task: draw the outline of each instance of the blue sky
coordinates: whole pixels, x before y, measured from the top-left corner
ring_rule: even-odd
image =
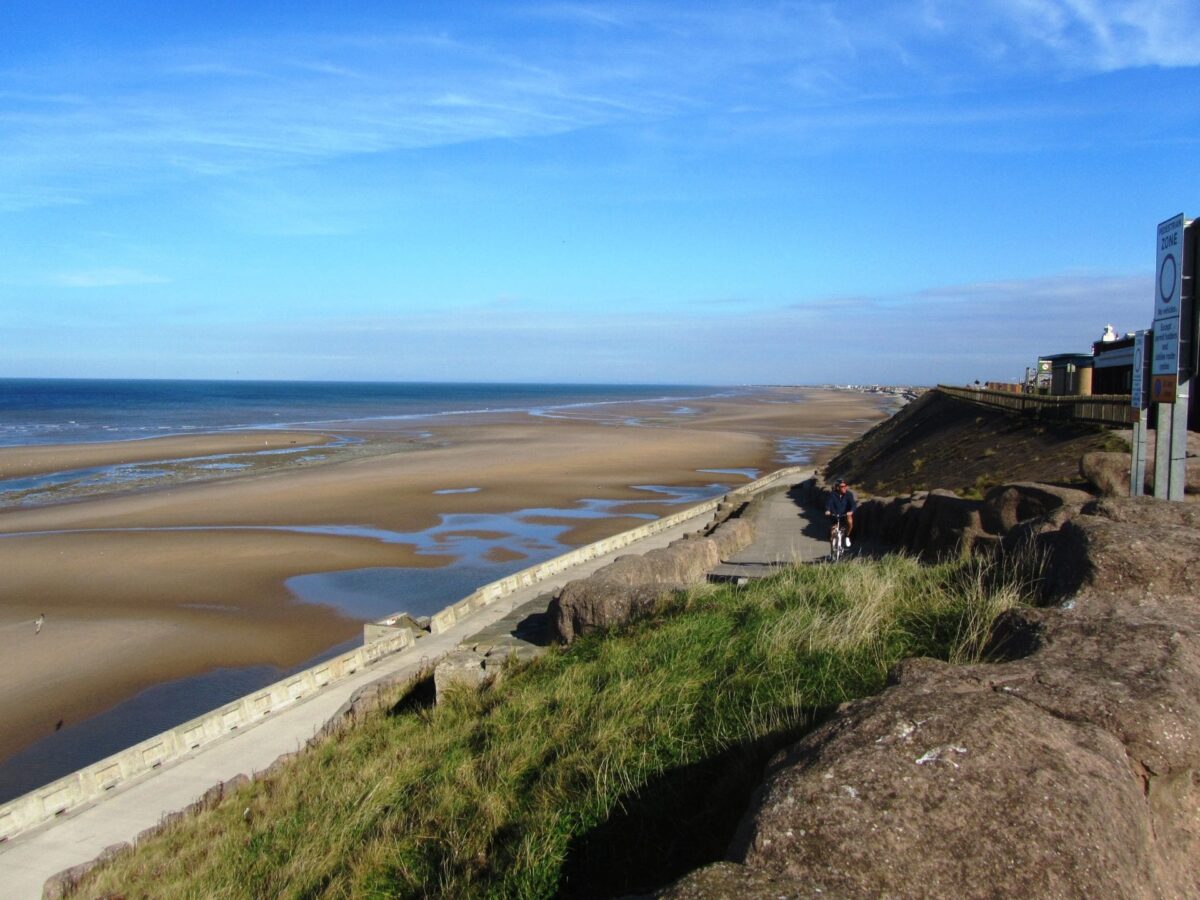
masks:
[[[1156,222],[1200,209],[1196,164],[1200,147],[1200,3],[1081,0],[859,3],[352,3],[348,4],[64,2],[2,4],[0,12],[0,376],[265,378],[736,383],[917,382],[1018,378],[1040,353],[1085,351],[1108,322],[1122,331],[1149,326]]]

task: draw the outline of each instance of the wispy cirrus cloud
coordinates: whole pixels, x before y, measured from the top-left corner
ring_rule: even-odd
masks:
[[[482,141],[532,140],[593,127],[678,121],[680,137],[722,132],[719,123],[802,141],[840,125],[885,124],[890,117],[924,119],[937,111],[907,106],[911,99],[985,87],[1002,78],[1034,71],[1074,75],[1138,66],[1193,66],[1200,62],[1200,45],[1180,37],[1200,32],[1200,8],[1189,0],[1119,3],[1096,0],[996,0],[972,5],[929,0],[917,4],[877,2],[850,10],[824,3],[727,5],[553,4],[491,11],[474,21],[391,19],[375,29],[276,34],[149,47],[110,57],[61,58],[0,73],[0,209],[81,201],[98,192],[128,190],[163,178],[224,176],[251,170]],[[1029,116],[1029,109],[994,106],[976,115]]]
[[[1200,46],[1185,37],[1200,32],[1200,7],[1189,0],[1114,2],[1106,0],[1010,0],[990,3],[990,11],[997,21],[1010,26],[1012,46],[1025,46],[1027,51],[1043,54],[1063,67],[1100,71],[1109,71],[1142,66],[1194,66],[1200,63]]]

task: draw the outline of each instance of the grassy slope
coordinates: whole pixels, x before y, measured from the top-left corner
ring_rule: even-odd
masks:
[[[853,484],[879,496],[936,488],[955,490],[967,496],[977,496],[996,484],[1021,480],[1082,486],[1078,465],[1081,455],[1091,450],[1127,449],[1127,445],[1106,429],[1079,423],[1042,421],[974,404],[930,391],[841,451],[826,467],[827,472],[844,476]]]
[[[213,809],[186,819],[98,872],[84,893],[163,897],[320,896],[610,896],[664,882],[721,854],[769,755],[835,703],[881,690],[888,667],[906,655],[970,658],[995,613],[1021,599],[1013,578],[995,581],[977,560],[923,568],[908,558],[892,557],[879,562],[800,567],[747,588],[704,588],[676,597],[648,621],[558,650],[482,692],[460,691],[438,708],[381,714],[303,754],[279,773],[248,785]]]

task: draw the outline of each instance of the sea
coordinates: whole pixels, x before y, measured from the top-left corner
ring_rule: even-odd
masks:
[[[144,439],[158,436],[243,429],[308,427],[357,421],[418,419],[426,417],[510,411],[538,414],[561,409],[630,401],[678,401],[731,393],[731,389],[711,386],[475,383],[157,380],[91,379],[7,379],[0,379],[0,446]]]
[[[352,427],[357,423],[430,419],[476,413],[523,412],[532,415],[586,414],[614,403],[666,401],[681,418],[695,412],[688,403],[705,397],[737,395],[738,389],[709,386],[655,385],[310,382],[268,381],[11,379],[0,379],[0,447],[148,439],[162,436],[266,428]],[[420,598],[424,606],[407,609],[414,614],[430,614],[470,593],[476,587],[569,549],[557,539],[569,526],[544,524],[544,518],[600,518],[611,515],[612,501],[582,498],[572,508],[515,510],[507,514],[445,516],[439,526],[411,535],[363,533],[381,540],[402,540],[443,554],[451,546],[459,556],[456,563],[439,568],[381,568],[298,576],[287,583],[299,602],[334,603],[348,616],[365,620],[394,612],[395,597]],[[157,685],[88,720],[71,723],[6,760],[0,760],[0,804],[171,727],[358,644],[362,638],[335,646],[289,670],[263,666],[215,670],[200,676]],[[154,463],[113,472],[96,470],[0,481],[0,495],[66,479],[115,479],[132,486],[153,481]],[[647,506],[695,503],[729,488],[717,483],[690,487],[643,485]],[[469,536],[481,532],[502,533],[524,557],[516,562],[494,563],[485,555],[490,548]],[[630,501],[622,502],[623,515],[630,515]],[[632,516],[653,519],[655,514],[633,512]],[[738,472],[749,481],[754,470]]]

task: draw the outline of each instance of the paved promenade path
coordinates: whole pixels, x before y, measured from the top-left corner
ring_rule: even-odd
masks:
[[[249,775],[266,768],[281,755],[300,749],[348,702],[355,691],[381,678],[400,678],[415,675],[468,638],[511,615],[513,611],[573,580],[587,575],[621,555],[646,552],[664,546],[711,521],[710,516],[698,516],[668,530],[578,566],[494,602],[443,633],[422,637],[414,646],[387,657],[358,673],[181,759],[114,789],[105,799],[0,844],[0,896],[7,900],[41,898],[44,882],[59,871],[95,858],[107,847],[124,842],[133,842],[139,833],[159,823],[163,816],[192,804],[208,789],[241,773]]]
[[[811,562],[825,559],[829,553],[829,527],[821,509],[808,496],[807,486],[799,483],[775,489],[760,496],[753,514],[754,538],[750,545],[727,560],[710,574],[710,580],[739,583],[772,574],[779,566],[800,562]]]

